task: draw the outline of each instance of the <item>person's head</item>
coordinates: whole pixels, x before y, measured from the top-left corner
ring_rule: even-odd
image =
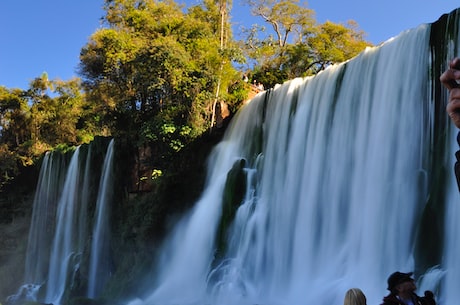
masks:
[[[366,305],[366,298],[363,292],[358,288],[351,288],[346,292],[344,300],[344,305]]]
[[[394,273],[390,275],[387,282],[388,282],[388,287],[387,289],[391,291],[391,293],[402,296],[407,296],[413,293],[416,289],[415,281],[412,277],[413,272],[406,273],[398,272],[394,272]]]

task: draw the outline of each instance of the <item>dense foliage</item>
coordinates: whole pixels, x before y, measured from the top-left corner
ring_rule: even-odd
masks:
[[[222,47],[219,37],[219,7],[211,1],[206,1],[203,5],[190,8],[188,13],[184,13],[179,5],[171,1],[158,2],[154,1],[106,1],[107,14],[105,18],[108,26],[96,32],[81,53],[81,72],[87,92],[91,92],[90,99],[102,105],[103,110],[114,124],[112,131],[116,134],[137,138],[142,142],[146,140],[155,141],[161,136],[174,138],[174,144],[170,143],[177,151],[189,137],[200,133],[209,126],[214,96],[220,99],[225,98],[229,87],[241,78],[231,64],[238,54],[230,43]],[[219,80],[221,84],[218,89]]]
[[[79,70],[80,78],[68,80],[49,80],[46,74],[36,77],[26,89],[0,87],[0,188],[14,178],[22,168],[34,163],[45,151],[61,146],[71,146],[89,142],[97,135],[122,137],[135,146],[148,145],[154,148],[158,169],[164,167],[173,155],[204,132],[215,127],[218,107],[224,103],[233,114],[246,98],[253,82],[261,82],[267,88],[291,78],[314,74],[331,64],[349,59],[369,45],[355,23],[350,22],[346,25],[332,23],[316,24],[314,12],[296,0],[248,0],[252,13],[271,26],[270,32],[258,25],[244,31],[244,37],[240,42],[233,38],[230,20],[231,2],[206,0],[199,4],[186,8],[171,0],[106,0],[103,26],[95,32],[81,50]]]
[[[246,39],[240,42],[248,60],[252,64],[251,73],[253,78],[269,87],[293,78],[314,75],[332,64],[343,62],[357,55],[371,44],[364,39],[365,33],[359,29],[357,23],[351,20],[345,24],[338,24],[328,21],[319,25],[314,18],[314,11],[307,8],[307,4],[302,4],[297,0],[246,0],[252,10],[252,14],[261,18],[270,25],[271,30],[256,24],[249,29],[244,29]]]
[[[66,82],[58,80],[50,81],[45,73],[43,75],[34,79],[27,90],[0,88],[0,188],[16,176],[21,168],[33,164],[35,159],[42,155],[46,151],[61,146],[74,145],[89,141],[97,134],[102,134],[96,117],[97,115],[82,93],[79,79],[72,79]]]

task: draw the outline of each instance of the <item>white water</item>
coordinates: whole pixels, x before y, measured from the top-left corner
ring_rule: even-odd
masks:
[[[48,151],[44,156],[35,193],[32,218],[28,244],[25,268],[25,283],[41,284],[45,281],[48,270],[50,251],[54,227],[54,219],[56,207],[58,201],[62,190],[62,183],[66,168],[63,158]]]
[[[428,70],[430,66],[429,27],[425,25],[404,33],[380,47],[368,50],[346,64],[331,67],[313,78],[293,80],[271,91],[264,111],[264,94],[258,95],[234,118],[223,142],[217,147],[210,160],[207,187],[191,213],[182,220],[164,246],[163,255],[151,280],[152,289],[146,298],[131,303],[148,305],[231,304],[314,304],[319,305],[342,304],[346,289],[360,287],[368,297],[368,304],[380,304],[382,297],[387,294],[386,281],[388,275],[397,270],[405,272],[414,270],[414,247],[418,221],[429,197],[430,169],[430,146],[433,140],[434,107]],[[214,252],[214,241],[221,211],[222,194],[227,174],[235,161],[243,158],[247,160],[248,188],[244,203],[239,209],[230,233],[228,254],[217,268],[210,270]],[[454,267],[454,257],[447,256],[449,261],[423,276],[420,289],[434,289],[444,278],[445,270],[449,268],[447,291],[435,291],[444,304],[457,304],[458,267]],[[458,191],[452,184],[448,198],[452,222],[459,223]],[[459,242],[449,237],[446,241],[452,253],[458,253]],[[261,153],[257,154],[253,148],[258,139],[263,140]],[[454,160],[446,160],[446,166],[450,168]]]
[[[93,158],[91,144],[88,148],[88,152],[84,155],[80,146],[73,152],[69,164],[65,160],[65,156],[60,153],[47,153],[44,158],[41,169],[34,202],[34,207],[28,245],[25,273],[25,284],[19,289],[17,294],[13,295],[7,299],[11,302],[29,300],[57,304],[61,304],[66,296],[74,288],[77,293],[81,293],[82,257],[85,251],[90,251],[91,264],[89,273],[91,285],[86,296],[97,297],[109,276],[109,252],[108,241],[110,233],[108,220],[110,216],[110,206],[113,187],[112,171],[113,147],[114,143],[112,139],[106,153],[103,169],[98,188],[91,185],[99,180],[92,163]],[[88,225],[88,213],[90,209],[95,210],[95,218],[94,225]],[[89,230],[93,235],[93,243],[90,250],[87,243]],[[46,290],[44,298],[37,295],[40,290]],[[85,266],[83,272],[89,267]]]
[[[110,226],[109,222],[110,216],[110,204],[112,203],[113,183],[113,154],[114,140],[112,139],[109,144],[103,166],[96,206],[95,222],[93,227],[92,242],[90,257],[90,261],[88,285],[88,292],[87,296],[92,298],[97,297],[102,290],[106,282],[110,275]]]
[[[70,162],[61,196],[57,206],[56,225],[51,253],[49,269],[47,281],[46,300],[55,304],[60,304],[62,298],[68,283],[68,274],[73,272],[69,268],[74,268],[83,249],[78,247],[78,226],[74,225],[78,222],[78,212],[79,194],[80,184],[79,186],[80,176],[79,158],[80,146],[75,151]]]

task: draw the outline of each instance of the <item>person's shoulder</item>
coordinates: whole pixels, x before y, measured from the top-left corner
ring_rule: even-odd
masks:
[[[420,297],[421,303],[424,305],[436,305],[436,301],[435,301],[433,292],[432,292],[428,290],[424,292],[424,296],[422,297]]]
[[[400,304],[399,300],[393,295],[392,294],[385,296],[383,299],[383,303],[380,305],[396,305]]]

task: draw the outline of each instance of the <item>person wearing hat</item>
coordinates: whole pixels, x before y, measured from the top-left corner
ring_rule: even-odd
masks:
[[[387,281],[390,294],[384,297],[382,305],[436,305],[433,295],[432,291],[426,291],[424,297],[419,297],[415,292],[416,288],[415,281],[412,277],[412,272],[407,273],[397,272],[393,272],[389,277]]]

